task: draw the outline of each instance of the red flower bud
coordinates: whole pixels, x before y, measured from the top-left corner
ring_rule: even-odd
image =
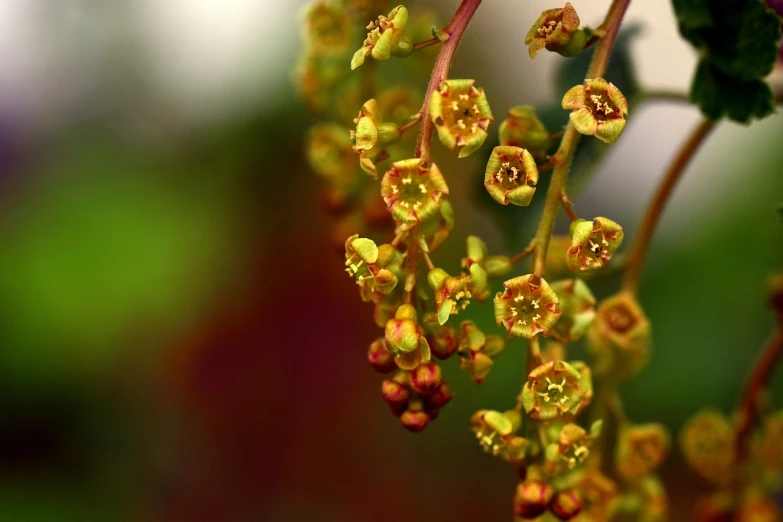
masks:
[[[430,362],[421,364],[411,372],[411,382],[417,393],[424,395],[430,395],[441,385],[441,369],[437,364]]]
[[[561,520],[565,521],[570,520],[576,516],[581,512],[583,505],[581,497],[577,490],[572,489],[559,492],[554,498],[551,507],[552,512]]]
[[[418,409],[408,409],[401,414],[400,420],[404,428],[412,432],[417,433],[423,431],[429,423],[432,417],[427,413]]]
[[[443,381],[431,394],[423,398],[425,407],[429,411],[436,411],[447,405],[453,399],[453,392],[447,382]]]
[[[385,340],[381,337],[372,342],[368,350],[368,361],[373,368],[380,373],[389,373],[397,368],[396,364],[394,360],[394,355],[390,352],[386,346]]]
[[[384,399],[392,410],[395,415],[400,415],[407,407],[410,394],[408,387],[393,380],[388,379],[383,381],[381,388],[381,392]]]
[[[513,508],[515,513],[522,518],[533,518],[537,517],[546,511],[553,494],[553,488],[544,482],[537,480],[526,480],[518,485],[513,501]]]

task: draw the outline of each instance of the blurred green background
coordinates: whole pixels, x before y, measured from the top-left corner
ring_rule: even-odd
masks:
[[[8,0],[0,6],[0,298],[0,521],[290,521],[509,520],[515,473],[480,452],[467,421],[477,408],[508,408],[518,392],[524,370],[521,344],[511,345],[480,388],[450,360],[444,366],[456,398],[422,435],[404,432],[379,397],[380,378],[365,363],[365,348],[379,333],[335,252],[332,226],[319,201],[320,181],[304,166],[303,135],[315,119],[298,100],[292,73],[300,49],[298,11],[305,1]],[[764,280],[770,271],[783,268],[783,227],[772,210],[783,198],[783,117],[777,114],[747,128],[722,123],[695,160],[669,207],[653,242],[639,297],[654,325],[655,353],[648,367],[621,389],[629,416],[638,422],[661,421],[675,432],[687,417],[706,404],[730,411],[755,352],[773,325],[764,303]],[[622,140],[607,151],[589,183],[573,199],[580,215],[606,215],[623,224],[632,239],[644,205],[674,150],[699,116],[685,105],[637,104]],[[558,55],[528,61],[517,24],[528,25],[547,2],[486,1],[465,39],[452,74],[474,77],[485,87],[496,118],[520,102],[550,105],[558,97]],[[454,271],[468,233],[485,236],[493,252],[513,253],[526,243],[538,217],[538,209],[493,209],[482,189],[483,162],[490,147],[460,163],[436,144],[436,157],[452,190],[458,225],[434,261]],[[696,56],[678,38],[669,3],[633,2],[628,18],[638,28],[615,72],[648,87],[686,90]],[[704,486],[684,468],[676,449],[664,468],[675,520],[690,520],[690,503]],[[585,23],[596,25],[609,2],[574,1]],[[445,21],[459,2],[410,2],[409,9],[434,8]],[[474,319],[493,330],[491,307],[473,306]],[[615,292],[618,281],[609,278],[593,286],[599,297]],[[426,76],[400,79],[424,89]]]

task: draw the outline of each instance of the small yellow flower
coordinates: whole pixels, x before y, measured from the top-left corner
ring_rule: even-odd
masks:
[[[483,88],[475,88],[474,80],[466,79],[448,80],[441,83],[438,89],[431,94],[429,111],[432,121],[436,127],[440,141],[451,150],[460,147],[459,157],[463,158],[474,152],[483,144],[487,137],[487,128],[494,120]]]
[[[546,335],[557,321],[562,313],[558,297],[545,280],[532,274],[514,278],[503,283],[505,290],[496,294],[494,302],[495,319],[498,325],[504,325],[508,333],[525,338],[534,338],[540,333]]]
[[[578,15],[570,3],[566,3],[563,9],[552,9],[544,11],[531,28],[526,37],[525,42],[528,46],[530,58],[535,58],[538,51],[543,48],[560,54],[564,56],[577,56],[583,51],[586,40],[585,32],[579,30],[580,20]]]
[[[621,226],[615,222],[603,217],[598,217],[591,221],[580,219],[571,224],[572,243],[566,255],[566,263],[571,271],[587,271],[602,268],[607,264],[621,244],[624,237],[624,233]]]
[[[533,419],[540,420],[548,420],[556,418],[565,413],[573,413],[579,409],[585,390],[580,384],[581,376],[574,367],[563,361],[555,361],[538,366],[530,373],[519,398],[524,408]]]
[[[413,44],[405,31],[408,21],[408,10],[401,5],[396,7],[386,16],[380,15],[378,19],[367,26],[368,32],[362,46],[354,55],[351,61],[351,69],[355,69],[364,63],[366,56],[370,55],[377,60],[386,60],[392,56],[403,57],[407,56],[413,51]]]
[[[578,132],[585,135],[593,135],[606,143],[611,143],[617,140],[623,131],[626,124],[625,117],[628,113],[628,103],[623,94],[611,83],[601,78],[595,79],[586,79],[583,85],[579,85],[572,88],[564,95],[561,108],[574,111],[570,114],[570,120]]]
[[[499,146],[494,148],[486,167],[484,182],[485,187],[491,196],[499,203],[505,205],[511,204],[519,206],[528,206],[535,192],[539,174],[534,158],[528,150],[517,147],[509,146]]]
[[[427,166],[420,158],[413,158],[393,163],[382,179],[381,186],[381,194],[390,212],[395,219],[406,224],[416,224],[436,214],[442,203],[444,195],[450,193],[445,180],[437,167],[434,163]]]

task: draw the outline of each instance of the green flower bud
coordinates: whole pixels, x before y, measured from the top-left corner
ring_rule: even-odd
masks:
[[[457,314],[459,310],[463,310],[469,305],[472,295],[468,287],[470,280],[470,276],[450,276],[442,269],[437,268],[430,271],[428,275],[428,282],[435,292],[435,301],[438,324],[443,325],[447,321],[450,315]]]
[[[441,198],[439,211],[423,220],[421,225],[422,234],[427,241],[428,248],[430,252],[435,251],[445,240],[449,235],[454,226],[454,212],[451,203],[445,198]]]
[[[552,501],[551,508],[552,512],[562,521],[570,520],[577,516],[581,511],[583,507],[582,498],[577,489],[572,488],[556,493]]]
[[[386,147],[399,141],[400,135],[396,123],[383,123],[378,112],[378,108],[376,99],[371,99],[364,104],[358,116],[354,121],[356,128],[350,133],[350,137],[354,142],[353,150],[360,155],[360,165],[363,171],[377,178],[377,171],[374,162],[383,160],[389,157]]]
[[[329,2],[319,1],[312,4],[304,13],[305,27],[305,37],[310,48],[314,51],[320,53],[330,52],[337,53],[344,52],[348,48],[352,34],[352,26],[351,19],[345,10]]]
[[[532,274],[516,277],[503,283],[505,290],[496,294],[494,301],[494,309],[497,326],[503,325],[508,333],[514,335],[525,338],[534,338],[540,333],[546,335],[557,321],[562,313],[558,297],[545,280]]]
[[[312,170],[335,186],[345,189],[349,188],[356,180],[355,158],[348,130],[337,124],[319,124],[311,128],[307,135],[306,155],[308,163]]]
[[[438,89],[431,94],[429,110],[430,116],[437,129],[440,141],[451,150],[460,147],[459,158],[463,158],[474,152],[483,144],[487,137],[487,128],[494,120],[483,88],[476,88],[474,84],[475,80],[462,79],[464,80],[447,80],[441,83]]]
[[[367,28],[369,32],[362,46],[354,55],[351,61],[351,69],[355,69],[364,63],[366,56],[370,55],[377,60],[386,60],[392,56],[401,57],[409,56],[413,49],[413,44],[405,32],[408,21],[408,10],[401,5],[393,9],[387,17],[380,15],[376,21],[370,23]]]
[[[720,412],[707,409],[700,412],[687,421],[680,434],[680,444],[686,460],[693,470],[706,479],[719,484],[725,483],[733,472],[733,468],[735,461],[735,433],[734,428],[727,418]]]
[[[583,50],[586,40],[584,32],[579,30],[580,20],[578,15],[570,3],[566,3],[563,9],[552,9],[544,11],[533,25],[526,36],[525,43],[528,47],[530,57],[535,58],[538,51],[543,48],[567,56],[576,56]]]
[[[596,300],[584,281],[580,279],[570,279],[552,283],[552,289],[558,295],[563,314],[552,330],[554,336],[563,342],[578,341],[584,335],[596,316],[595,308]]]
[[[486,245],[481,239],[476,236],[468,236],[467,241],[467,256],[461,260],[461,266],[471,274],[471,280],[468,287],[476,301],[485,301],[490,295],[488,284],[488,275],[485,264],[487,258],[486,251]]]
[[[607,298],[599,304],[596,319],[587,331],[588,351],[594,356],[593,369],[597,376],[629,377],[636,374],[648,360],[650,344],[650,326],[649,321],[633,295],[623,292]]]
[[[659,424],[646,424],[627,427],[621,430],[616,451],[616,464],[618,472],[625,478],[629,480],[640,480],[657,468],[667,455],[669,447],[669,436],[665,427]]]
[[[488,277],[500,277],[508,274],[514,268],[510,258],[508,256],[500,255],[495,255],[486,257],[485,267]]]
[[[581,376],[574,367],[563,361],[554,361],[539,366],[530,373],[519,398],[524,408],[533,419],[540,420],[548,420],[556,418],[565,413],[573,413],[579,409],[585,391],[580,385]]]
[[[520,426],[521,420],[518,413],[514,409],[502,413],[494,410],[480,410],[474,414],[471,420],[472,428],[480,444],[484,451],[514,464],[522,463],[526,453],[531,446],[527,439],[514,435]]]
[[[518,485],[513,501],[513,507],[515,514],[526,519],[536,518],[547,510],[548,505],[554,493],[552,486],[540,480],[526,480]]]
[[[434,163],[428,166],[418,158],[394,162],[384,176],[381,183],[381,194],[392,216],[399,222],[409,224],[416,224],[436,214],[442,203],[444,195],[448,195],[449,191],[444,178]]]
[[[500,145],[518,147],[529,150],[535,156],[543,156],[551,144],[550,134],[544,125],[538,118],[533,107],[528,105],[514,107],[509,110],[507,119],[502,122],[499,129]]]
[[[386,326],[386,332],[385,339],[389,348],[394,353],[401,352],[411,352],[418,348],[420,333],[420,328],[416,321],[415,310],[412,305],[405,304],[401,306],[397,311],[394,319],[389,320]],[[408,314],[412,312],[412,318]]]
[[[471,321],[464,321],[460,327],[460,340],[458,350],[461,368],[467,371],[476,384],[481,384],[488,374],[493,364],[493,359],[502,352],[505,346],[505,340],[498,336],[487,336]]]
[[[526,150],[518,147],[506,146],[499,146],[494,148],[486,167],[484,182],[485,187],[491,196],[499,203],[505,205],[511,204],[519,206],[528,206],[532,199],[538,179],[539,173],[533,156]]]
[[[579,133],[586,135],[592,135],[606,143],[613,143],[619,138],[624,129],[626,122],[625,117],[628,113],[628,106],[626,98],[613,84],[601,78],[595,79],[586,79],[583,85],[579,85],[572,88],[564,95],[561,108],[574,111],[570,114],[571,122]]]
[[[566,255],[566,263],[571,271],[587,271],[604,267],[621,244],[624,236],[622,227],[613,221],[603,217],[597,217],[593,221],[579,220],[572,223],[570,228],[572,243]]]

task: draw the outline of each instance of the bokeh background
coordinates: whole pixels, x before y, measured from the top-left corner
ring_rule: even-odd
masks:
[[[298,99],[294,69],[301,46],[300,0],[1,0],[0,11],[0,521],[290,521],[509,520],[515,472],[479,451],[467,423],[475,409],[510,407],[523,379],[521,343],[506,350],[485,384],[477,388],[452,360],[444,366],[456,398],[424,433],[414,435],[402,430],[379,397],[380,377],[366,365],[365,348],[379,333],[334,250],[333,228],[319,200],[320,181],[306,168],[303,134],[316,119]],[[777,114],[747,127],[722,123],[695,160],[669,206],[653,243],[639,296],[654,324],[655,353],[647,369],[621,389],[629,416],[638,422],[661,421],[675,431],[702,405],[731,409],[755,352],[773,325],[764,303],[764,281],[770,270],[783,268],[783,227],[772,210],[783,198],[783,116]],[[551,105],[561,94],[557,82],[564,59],[545,53],[529,61],[521,39],[547,1],[496,0],[481,6],[457,56],[452,77],[471,76],[484,86],[497,118],[515,104]],[[574,200],[580,215],[607,215],[623,224],[631,239],[647,200],[678,144],[700,116],[684,104],[648,102],[636,105],[622,140],[612,146]],[[437,144],[435,155],[451,186],[458,224],[435,261],[454,271],[468,233],[485,236],[493,252],[513,253],[526,244],[538,211],[490,209],[481,190],[485,151],[458,163]],[[636,1],[628,11],[627,59],[614,66],[646,88],[686,92],[696,60],[695,52],[679,38],[669,2]],[[670,487],[673,520],[690,520],[690,503],[705,486],[685,469],[675,448],[662,473]],[[609,1],[573,0],[585,24],[598,25]],[[410,1],[410,10],[432,8],[444,24],[459,1]],[[610,278],[594,286],[598,296],[614,292],[618,282]],[[491,307],[476,307],[475,318],[491,329]],[[426,76],[399,79],[424,90]]]

